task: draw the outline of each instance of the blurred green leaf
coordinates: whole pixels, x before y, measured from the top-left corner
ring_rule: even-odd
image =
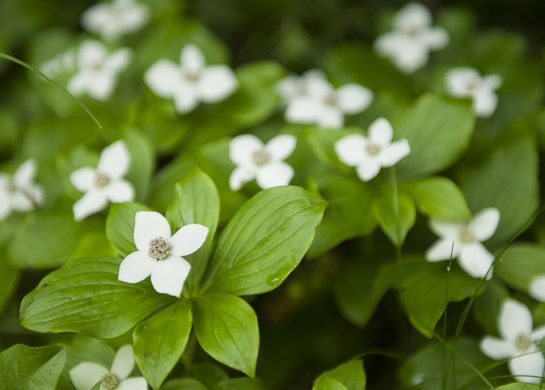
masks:
[[[357,360],[352,360],[320,375],[314,383],[313,390],[326,390],[339,388],[343,388],[349,390],[365,390],[366,386],[366,377],[362,360],[356,359]],[[339,384],[330,381],[330,379],[335,380]]]

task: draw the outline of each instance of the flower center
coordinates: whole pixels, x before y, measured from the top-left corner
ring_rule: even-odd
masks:
[[[523,334],[519,334],[515,339],[515,346],[520,352],[524,352],[528,350],[532,344],[531,340],[527,335]]]
[[[116,389],[119,383],[118,379],[115,375],[111,373],[107,373],[102,377],[101,382],[102,387],[107,390],[112,390]]]
[[[372,156],[375,156],[379,154],[381,150],[381,149],[380,145],[379,145],[371,143],[367,145],[365,149],[368,154]]]
[[[17,191],[17,188],[13,180],[9,179],[6,182],[6,189],[8,192],[13,194],[14,193]]]
[[[191,70],[185,70],[182,75],[183,75],[184,78],[189,81],[194,82],[198,81],[200,78],[200,73],[199,71]]]
[[[337,98],[335,93],[331,92],[324,97],[324,104],[328,106],[332,106],[333,107],[337,105]]]
[[[109,177],[106,175],[100,172],[97,172],[95,178],[94,183],[96,187],[105,187],[110,181]]]
[[[464,226],[465,227],[461,227],[458,231],[458,239],[463,243],[469,243],[473,241],[474,240],[474,236],[472,232],[469,228]]]
[[[256,165],[261,166],[265,164],[270,161],[271,155],[266,150],[262,149],[255,151],[252,156],[252,160]]]
[[[478,87],[478,83],[474,81],[472,81],[468,83],[466,88],[469,93],[472,93],[476,91]]]
[[[420,28],[415,26],[412,26],[405,29],[406,36],[407,35],[412,38],[416,38],[420,31]]]
[[[149,244],[149,248],[148,253],[149,256],[158,260],[164,260],[169,256],[170,252],[170,246],[168,242],[162,237],[157,237],[159,238],[152,239]]]

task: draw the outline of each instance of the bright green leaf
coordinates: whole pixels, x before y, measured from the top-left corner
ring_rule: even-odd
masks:
[[[125,256],[137,250],[134,243],[134,236],[135,214],[139,211],[148,211],[149,209],[143,205],[135,203],[124,203],[120,204],[113,204],[110,209],[106,222],[106,235],[112,246],[117,253],[122,256]]]
[[[220,383],[213,388],[213,390],[267,390],[267,388],[259,379],[253,378],[235,378],[233,379],[229,379]]]
[[[539,245],[530,243],[524,243],[520,242],[509,246],[506,251],[502,254],[500,261],[498,261],[494,273],[512,287],[524,292],[528,291],[531,283],[534,278],[545,274],[545,248]]]
[[[126,135],[124,140],[131,156],[131,163],[127,178],[134,186],[137,199],[143,201],[147,196],[148,192],[150,189],[150,182],[154,167],[154,154],[153,149],[148,140],[136,131],[129,131]]]
[[[346,390],[365,390],[366,384],[366,376],[363,367],[363,362],[359,359],[352,360],[322,374],[318,377],[313,387],[313,390],[321,390],[336,389],[336,387],[331,383],[326,380],[328,379],[333,379],[342,385]]]

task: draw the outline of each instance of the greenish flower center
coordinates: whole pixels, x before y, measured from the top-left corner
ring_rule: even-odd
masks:
[[[94,183],[96,187],[105,187],[110,181],[110,180],[108,176],[100,172],[97,172],[95,178]]]
[[[158,260],[163,260],[167,258],[170,254],[170,246],[168,242],[162,237],[157,237],[159,238],[152,239],[149,244],[149,248],[148,253],[149,256]]]
[[[324,99],[324,103],[325,105],[333,107],[337,105],[337,98],[335,93],[331,92],[326,95]]]
[[[107,373],[102,377],[101,382],[102,387],[106,389],[107,390],[112,390],[116,389],[119,383],[118,379],[115,375],[111,373]]]
[[[474,241],[474,236],[472,232],[469,228],[464,226],[459,229],[458,234],[458,239],[463,243],[469,243],[473,241]]]
[[[380,145],[379,145],[371,143],[367,145],[365,149],[369,155],[374,156],[378,155],[380,153],[381,149]]]
[[[265,150],[262,149],[255,151],[252,156],[252,159],[255,164],[259,166],[263,165],[270,161],[271,155]]]
[[[193,82],[195,82],[199,80],[200,78],[200,72],[196,71],[191,71],[187,70],[183,72],[183,77],[187,80]]]
[[[519,351],[524,352],[528,350],[532,344],[532,340],[526,335],[524,334],[520,334],[516,337],[515,342],[515,346]]]

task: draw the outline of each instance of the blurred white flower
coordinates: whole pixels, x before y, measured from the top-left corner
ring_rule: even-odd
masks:
[[[0,173],[0,221],[8,217],[12,211],[17,211],[26,212],[34,209],[43,202],[43,192],[41,187],[34,183],[34,179],[36,168],[34,161],[30,159],[22,163],[15,172],[13,176]]]
[[[53,78],[57,77],[60,74],[71,71],[75,68],[76,64],[76,54],[73,49],[71,49],[63,53],[57,55],[40,65],[40,71],[48,77]]]
[[[443,28],[437,27],[432,27],[432,18],[429,10],[421,4],[411,3],[406,5],[398,11],[393,20],[393,31],[387,33],[379,37],[375,42],[375,50],[380,54],[384,56],[389,57],[400,70],[407,73],[411,73],[425,66],[428,61],[430,51],[444,48],[448,43],[449,39],[448,34]]]
[[[70,179],[75,188],[85,193],[74,205],[73,210],[76,221],[80,221],[88,216],[102,210],[110,202],[118,203],[130,201],[134,199],[134,189],[131,183],[123,179],[129,170],[130,164],[130,155],[125,144],[121,141],[117,141],[104,149],[101,154],[97,168],[87,167],[80,168],[71,173]]]
[[[145,25],[149,19],[150,11],[148,7],[138,3],[133,0],[115,0],[110,3],[99,3],[92,6],[83,13],[81,19],[82,26],[88,31],[99,35],[106,40],[114,40],[125,34],[135,32]]]
[[[482,352],[491,358],[497,360],[510,359],[508,363],[509,370],[517,381],[532,383],[540,383],[544,377],[542,377],[545,366],[545,361],[543,355],[536,344],[545,336],[545,328],[543,326],[533,330],[533,322],[531,313],[526,306],[512,299],[508,298],[504,302],[501,308],[498,320],[498,328],[501,338],[486,336],[481,340],[480,347]]]
[[[71,93],[77,96],[87,94],[91,97],[97,100],[104,101],[110,97],[116,85],[116,79],[120,71],[124,69],[129,63],[131,56],[131,50],[127,48],[121,48],[109,54],[105,45],[97,41],[85,40],[79,47],[77,54],[77,59],[78,73],[69,81],[67,89]]]
[[[129,283],[137,283],[151,276],[151,283],[157,292],[179,297],[186,279],[192,266],[181,256],[190,255],[199,249],[204,243],[208,234],[208,228],[199,224],[189,224],[183,226],[172,236],[169,223],[160,213],[143,211],[135,214],[134,241],[137,250],[125,257],[119,267],[118,280]]]
[[[479,117],[490,117],[494,112],[498,103],[498,99],[495,91],[502,85],[502,79],[500,75],[494,74],[486,76],[481,76],[477,70],[466,67],[461,67],[450,70],[446,76],[446,86],[449,93],[454,96],[459,97],[468,97],[472,99],[474,112]]]
[[[533,297],[535,299],[541,302],[545,302],[545,275],[539,275],[532,279],[530,283],[529,290],[529,295]]]
[[[378,118],[369,127],[368,137],[357,134],[348,135],[337,141],[334,147],[339,160],[350,167],[356,167],[356,171],[359,178],[363,181],[369,181],[377,175],[382,167],[391,167],[410,153],[410,147],[407,139],[402,139],[392,142],[393,136],[393,130],[389,121],[383,118]]]
[[[135,362],[133,349],[131,345],[123,345],[116,353],[110,369],[108,369],[99,364],[92,362],[84,362],[80,363],[70,370],[69,374],[72,382],[76,390],[90,390],[100,382],[100,390],[147,390],[147,383],[144,377],[138,377],[128,378],[134,368]]]
[[[278,82],[276,86],[278,92],[281,96],[285,104],[287,104],[293,99],[299,97],[307,97],[310,93],[310,84],[316,79],[325,80],[325,75],[321,70],[315,69],[307,71],[300,76],[296,75],[289,75]]]
[[[145,81],[149,88],[158,96],[169,99],[173,99],[178,112],[187,113],[196,108],[199,102],[212,103],[221,101],[234,92],[238,86],[238,82],[232,70],[226,65],[216,65],[206,66],[205,60],[199,48],[189,43],[182,49],[180,59],[181,65],[177,64],[172,61],[163,59],[156,62],[145,72]]]
[[[335,90],[324,78],[312,76],[305,79],[305,87],[306,93],[301,95],[295,96],[289,101],[285,114],[285,120],[291,123],[314,124],[324,127],[329,127],[338,128],[344,126],[344,114],[355,114],[361,112],[369,106],[373,98],[373,93],[368,89],[360,85],[354,83],[346,84]]]
[[[279,186],[288,185],[294,175],[293,168],[283,161],[292,154],[296,146],[296,138],[291,135],[279,135],[273,138],[265,145],[255,135],[245,134],[233,138],[230,143],[229,157],[236,167],[230,176],[230,187],[233,191],[237,191],[246,183],[255,179],[260,188],[265,189]]]
[[[476,278],[491,277],[492,273],[491,268],[494,257],[481,243],[492,237],[496,230],[500,219],[500,214],[498,210],[494,208],[487,208],[478,213],[469,224],[465,224],[433,220],[430,221],[430,229],[441,238],[426,251],[426,260],[433,262],[458,258],[461,267],[472,277]]]

